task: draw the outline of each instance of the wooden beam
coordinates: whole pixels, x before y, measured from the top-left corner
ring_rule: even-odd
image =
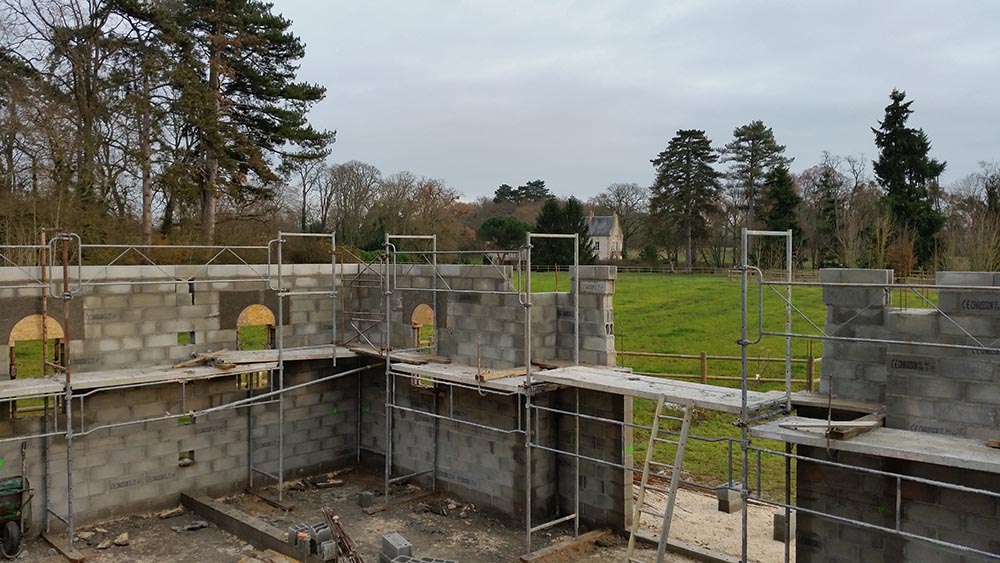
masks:
[[[570,560],[574,555],[579,555],[581,551],[587,549],[599,540],[612,534],[611,530],[597,530],[585,533],[576,538],[572,538],[563,542],[556,544],[520,557],[519,561],[523,563],[544,563]]]
[[[827,434],[829,438],[840,440],[846,440],[858,435],[883,426],[884,424],[884,415],[879,414],[875,415],[869,415],[860,418],[853,422],[866,422],[871,424],[868,426],[857,426],[850,428],[833,428],[829,430]]]
[[[86,559],[85,555],[75,549],[68,547],[66,539],[61,536],[55,536],[48,533],[42,533],[42,538],[64,557],[69,561],[73,563],[83,563]]]
[[[719,552],[712,551],[703,547],[685,542],[668,538],[667,543],[667,551],[678,554],[687,558],[707,563],[740,563],[740,558]],[[650,544],[656,545],[658,540],[658,535],[644,530],[639,530],[636,535],[638,539]]]
[[[387,505],[384,503],[362,509],[368,515],[373,515],[387,510],[387,509],[406,504],[429,497],[435,494],[432,492],[429,491],[425,492],[421,492],[392,501]]]
[[[526,369],[523,367],[514,368],[497,370],[485,370],[477,374],[475,378],[479,381],[487,381],[509,377],[522,376],[526,375]]]

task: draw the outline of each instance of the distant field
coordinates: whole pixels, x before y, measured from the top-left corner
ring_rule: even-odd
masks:
[[[616,346],[618,350],[650,352],[738,356],[741,316],[739,279],[735,276],[680,275],[623,273],[618,275],[614,300]],[[684,468],[697,482],[719,485],[727,480],[727,446],[723,443],[708,443],[691,440],[686,451]],[[785,342],[783,338],[767,337],[750,349],[752,375],[768,378],[784,377],[784,364],[759,362],[753,358],[784,357]],[[732,424],[734,417],[704,410],[698,410],[690,434],[704,438],[739,437],[739,429]],[[699,374],[699,360],[674,360],[620,357],[619,364],[642,372]],[[819,288],[795,287],[791,302],[819,326],[823,327],[825,312]],[[761,461],[762,485],[766,494],[779,499],[784,489],[784,463],[781,459],[764,457]],[[785,302],[766,286],[763,295],[763,325],[765,330],[784,331]],[[532,291],[554,291],[557,285],[556,273],[536,273],[532,278]],[[650,424],[654,405],[651,401],[636,400],[633,417],[638,424]],[[709,365],[711,375],[740,375],[740,362],[713,361]],[[755,284],[750,291],[750,340],[756,336],[758,291]],[[637,431],[634,439],[636,463],[641,465],[649,433]],[[808,321],[793,311],[793,332],[816,334]],[[805,358],[809,349],[808,341],[793,341],[793,356]],[[672,461],[673,449],[660,445],[655,456],[659,461]],[[750,390],[782,389],[783,384],[750,382]],[[558,291],[569,290],[569,276],[561,272],[558,276]],[[756,440],[755,445],[783,451],[783,443]],[[814,341],[812,351],[814,356],[821,357],[821,342]],[[756,481],[756,459],[751,462],[751,480]],[[801,378],[805,367],[797,365],[792,373]],[[720,384],[739,387],[737,380]],[[739,477],[738,464],[734,464],[734,477]]]

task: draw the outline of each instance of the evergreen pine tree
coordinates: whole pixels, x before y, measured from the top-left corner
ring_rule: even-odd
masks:
[[[718,210],[718,201],[721,190],[719,181],[721,174],[712,167],[718,160],[718,156],[703,130],[679,130],[669,143],[667,148],[651,161],[656,169],[656,177],[651,190],[653,194],[650,203],[651,214],[657,219],[652,224],[659,226],[659,236],[669,235],[664,230],[668,228],[676,229],[686,240],[686,262],[688,270],[693,267],[695,251],[694,241],[703,237],[707,228],[708,216]]]
[[[736,198],[745,214],[743,226],[753,229],[756,221],[756,207],[766,178],[770,172],[780,166],[788,166],[793,159],[783,156],[786,147],[776,142],[772,129],[758,119],[748,124],[738,127],[734,131],[732,141],[726,145],[723,151],[724,161],[731,163],[728,173],[729,179],[736,192]]]
[[[770,171],[764,180],[763,201],[766,211],[764,216],[766,228],[773,231],[792,230],[793,249],[798,247],[801,239],[801,229],[799,225],[797,211],[802,199],[796,190],[794,179],[786,165],[779,165]],[[783,240],[767,239],[762,246],[765,251],[764,262],[775,268],[784,267],[786,249]]]
[[[913,111],[910,107],[914,102],[905,100],[905,92],[894,89],[890,95],[891,102],[885,109],[885,115],[878,128],[872,128],[879,151],[879,159],[873,162],[875,175],[885,194],[883,200],[892,216],[897,229],[907,231],[915,238],[914,247],[919,263],[926,265],[932,257],[936,235],[944,225],[944,215],[935,207],[931,193],[947,163],[929,158],[930,140],[923,130],[909,127],[905,124]]]
[[[280,178],[271,159],[291,152],[320,150],[330,142],[331,134],[313,129],[305,118],[308,110],[325,96],[325,87],[296,81],[298,62],[305,54],[304,45],[290,30],[291,22],[273,11],[273,5],[259,0],[187,0],[177,15],[176,22],[186,39],[191,41],[200,66],[187,75],[187,82],[180,85],[185,91],[185,119],[198,133],[201,150],[205,156],[200,180],[202,237],[207,244],[214,241],[217,195],[226,191],[231,197],[239,198],[254,190],[278,182]]]
[[[556,198],[550,197],[545,202],[537,215],[534,232],[560,234],[580,233],[579,255],[580,264],[592,264],[596,260],[592,242],[589,236],[587,222],[583,214],[583,207],[580,201],[572,197],[561,205]],[[571,241],[555,239],[539,239],[533,242],[532,258],[533,264],[544,265],[572,265],[574,261],[573,245]]]
[[[821,168],[820,175],[816,183],[816,188],[818,192],[818,214],[816,228],[816,233],[818,240],[818,263],[815,267],[823,267],[833,265],[837,262],[837,249],[836,240],[838,227],[837,223],[841,205],[841,193],[843,186],[842,179],[834,167],[828,163],[824,163]]]

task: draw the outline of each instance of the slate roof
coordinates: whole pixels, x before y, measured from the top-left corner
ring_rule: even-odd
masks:
[[[611,236],[611,232],[614,224],[614,216],[594,216],[588,219],[588,234],[593,237],[596,236]]]

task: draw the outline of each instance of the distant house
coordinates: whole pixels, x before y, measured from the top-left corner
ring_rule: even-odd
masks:
[[[595,216],[591,210],[587,219],[588,231],[598,260],[604,261],[611,260],[618,260],[622,259],[623,241],[623,233],[616,213],[609,216]]]

